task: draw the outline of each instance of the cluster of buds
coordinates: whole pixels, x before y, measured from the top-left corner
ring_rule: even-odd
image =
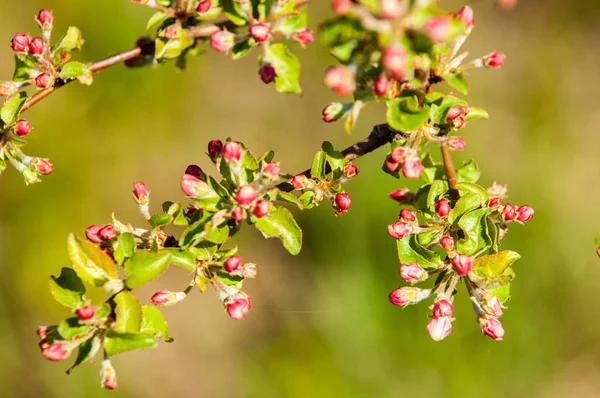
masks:
[[[385,161],[385,168],[391,173],[396,173],[401,170],[403,175],[407,178],[412,179],[418,179],[423,171],[424,168],[415,150],[405,148],[397,145],[387,157]]]

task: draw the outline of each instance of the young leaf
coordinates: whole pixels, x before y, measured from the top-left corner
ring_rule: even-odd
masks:
[[[510,268],[509,268],[500,276],[504,278],[509,281],[501,286],[490,288],[485,288],[483,289],[495,295],[499,300],[503,304],[510,299],[510,282],[514,279],[515,275],[514,271]]]
[[[68,53],[75,50],[79,50],[83,44],[84,40],[83,42],[81,31],[76,27],[70,26],[64,36],[53,46],[52,50],[52,54],[59,54],[62,52]]]
[[[12,80],[15,82],[21,82],[26,81],[31,79],[28,72],[35,67],[35,64],[31,58],[24,54],[15,54],[15,69]]]
[[[20,92],[19,94],[14,96],[5,102],[0,110],[0,118],[6,126],[10,126],[14,125],[17,121],[19,117],[20,112],[26,101],[28,97],[25,92]]]
[[[456,203],[454,207],[450,212],[448,216],[448,222],[452,224],[456,220],[461,216],[466,213],[473,210],[478,209],[481,205],[481,197],[477,194],[468,194],[461,197]]]
[[[322,179],[326,178],[325,177],[325,168],[326,156],[325,152],[321,151],[319,151],[315,156],[311,170],[311,176],[315,178]]]
[[[92,73],[85,64],[79,62],[73,61],[75,62],[69,62],[62,66],[60,73],[60,78],[65,81],[67,81],[75,79],[79,79],[82,84],[90,85],[92,81],[91,77]]]
[[[79,345],[78,350],[78,354],[76,359],[74,363],[66,372],[69,376],[73,370],[78,366],[86,362],[90,359],[92,352],[94,344],[95,337],[91,337]]]
[[[435,204],[440,197],[447,192],[449,188],[447,182],[442,180],[435,180],[432,184],[427,197],[427,206],[433,213],[435,206]]]
[[[191,272],[196,270],[196,266],[195,261],[196,259],[194,254],[189,251],[177,249],[178,248],[169,248],[165,250],[171,254],[171,260],[173,264]]]
[[[172,342],[173,338],[169,337],[168,332],[168,325],[163,316],[161,312],[157,308],[150,306],[146,305],[142,307],[143,315],[143,320],[141,330],[142,333],[145,333],[151,336],[156,337],[162,338],[165,342]]]
[[[154,228],[162,226],[165,226],[169,224],[173,221],[173,217],[169,214],[160,214],[156,215],[153,215],[150,219],[149,221],[151,226]]]
[[[247,39],[239,42],[234,45],[232,49],[232,57],[234,60],[239,59],[248,54],[249,52],[254,46],[256,42],[253,38],[250,37]]]
[[[398,131],[408,131],[413,130],[424,125],[429,118],[429,107],[419,108],[419,104],[416,96],[413,96],[407,97],[401,97],[388,101],[387,120],[388,123],[391,128]]]
[[[489,115],[487,111],[481,108],[477,107],[471,107],[469,108],[469,112],[465,117],[465,121],[468,121],[481,118],[488,119]]]
[[[507,250],[499,253],[478,257],[473,262],[473,267],[470,272],[472,274],[478,277],[488,280],[492,280],[503,274],[514,262],[520,258],[520,255],[516,252]]]
[[[476,183],[479,179],[481,174],[476,163],[472,159],[470,162],[464,163],[462,167],[456,171],[456,179],[458,183],[466,182],[471,183]]]
[[[291,213],[285,207],[277,207],[279,208],[272,209],[269,215],[258,219],[255,225],[262,233],[267,238],[277,237],[281,240],[284,246],[292,255],[296,255],[300,252],[302,243],[302,231],[297,224]]]
[[[240,5],[238,1],[232,0],[221,0],[222,9],[227,17],[235,24],[242,27],[246,22],[246,18],[245,14]]]
[[[126,286],[131,289],[137,288],[155,279],[163,273],[167,268],[171,260],[171,254],[167,251],[163,251],[159,252],[138,252],[130,259],[125,264],[125,270],[127,274],[125,281]]]
[[[283,93],[295,93],[300,94],[302,90],[299,84],[300,70],[300,63],[297,57],[289,52],[287,46],[281,43],[277,43],[270,46],[265,47],[265,55],[276,71],[275,84],[276,90]]]
[[[61,273],[58,278],[51,276],[49,283],[51,293],[55,300],[61,304],[69,308],[76,309],[86,305],[86,300],[84,296],[85,292],[85,287],[73,269],[64,267],[66,268],[62,268]]]
[[[104,285],[107,282],[118,278],[117,270],[115,264],[111,258],[98,247],[86,241],[80,239],[71,233],[68,238],[68,254],[73,264],[73,268],[79,277],[85,282],[91,285],[99,287]]]
[[[401,263],[412,264],[418,263],[424,270],[435,270],[442,264],[440,256],[437,252],[431,251],[425,248],[418,243],[415,236],[411,235],[412,236],[407,236],[402,239],[397,240],[397,244],[398,256]]]
[[[136,297],[130,291],[123,291],[115,296],[114,301],[116,305],[116,321],[114,326],[114,330],[120,333],[137,333],[140,331],[142,324],[142,308]]]
[[[282,22],[278,23],[273,32],[280,32],[287,36],[301,29],[306,28],[307,24],[307,12],[305,7],[298,14],[287,17]]]
[[[136,247],[135,241],[133,235],[129,233],[122,233],[119,237],[113,255],[118,264],[122,265],[126,259],[130,258],[134,254]]]
[[[157,344],[153,337],[147,334],[143,333],[138,334],[120,333],[113,331],[109,331],[106,335],[103,342],[103,346],[108,356],[112,356],[121,353],[127,352],[135,349],[148,348],[155,348]]]
[[[449,85],[453,88],[466,95],[468,91],[468,84],[463,74],[461,73],[456,73],[448,72],[442,75],[442,76]]]
[[[71,317],[61,322],[58,326],[58,332],[63,340],[69,340],[75,337],[84,335],[87,332],[93,327],[89,324],[79,324],[79,317]]]
[[[326,154],[327,163],[329,164],[332,173],[333,179],[341,178],[344,172],[344,168],[347,162],[342,153],[334,150],[333,145],[329,142],[325,141],[322,145],[322,149]]]
[[[489,199],[489,195],[485,189],[477,184],[465,182],[457,183],[455,189],[458,190],[461,196],[466,194],[473,193],[477,194],[481,197],[483,202],[487,202]]]
[[[457,251],[461,254],[472,255],[489,245],[490,241],[486,229],[486,222],[485,218],[489,209],[480,209],[469,212],[463,215],[458,222],[458,226],[464,231],[465,238],[457,241],[456,244]]]

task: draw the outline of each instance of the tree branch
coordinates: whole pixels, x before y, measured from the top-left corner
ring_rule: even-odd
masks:
[[[441,147],[445,171],[449,182],[450,190],[454,190],[456,186],[456,175],[452,158],[451,153],[448,147],[444,145]]]

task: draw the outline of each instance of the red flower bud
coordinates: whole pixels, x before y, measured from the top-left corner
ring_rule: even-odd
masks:
[[[232,273],[237,270],[239,269],[241,261],[241,257],[237,255],[234,255],[230,257],[223,263],[225,268],[228,273]]]
[[[448,110],[447,116],[447,120],[452,121],[453,121],[460,116],[462,116],[463,115],[462,108],[458,107],[453,107]]]
[[[341,66],[332,66],[327,69],[325,74],[325,78],[324,83],[326,87],[334,91],[339,95],[343,96],[351,94],[356,89],[356,84],[354,74],[349,68]]]
[[[109,390],[115,390],[117,387],[117,378],[115,369],[112,366],[110,360],[103,360],[102,363],[101,375],[102,377],[101,386]]]
[[[397,189],[399,190],[392,191],[388,196],[392,199],[399,202],[403,202],[407,201],[411,199],[411,194],[409,190],[407,189]]]
[[[255,278],[257,275],[257,269],[256,264],[250,263],[242,265],[242,276],[245,278]]]
[[[358,171],[357,167],[351,163],[349,161],[344,167],[344,174],[347,178],[351,178],[357,175]]]
[[[383,51],[382,62],[384,67],[395,79],[400,80],[404,75],[406,69],[407,57],[406,52],[400,47],[395,46],[393,47],[389,47]]]
[[[403,175],[407,178],[411,179],[415,179],[419,178],[424,168],[419,158],[415,155],[407,155],[402,165]]]
[[[235,161],[239,161],[241,157],[241,147],[239,143],[234,141],[230,141],[226,143],[225,144],[223,150],[223,156],[228,162]]]
[[[99,243],[103,240],[98,236],[98,233],[101,228],[99,225],[92,225],[87,228],[85,233],[88,240],[94,243]]]
[[[382,19],[393,20],[397,18],[401,15],[405,8],[402,2],[398,0],[379,0],[380,10],[380,15]]]
[[[114,226],[110,224],[108,224],[101,228],[98,232],[98,237],[103,240],[106,241],[110,240],[116,237],[116,231]]]
[[[36,333],[39,339],[42,340],[46,339],[47,336],[50,331],[50,328],[46,326],[40,326],[36,331]]]
[[[449,251],[453,248],[454,244],[454,240],[452,237],[448,236],[443,236],[441,240],[440,239],[440,244],[444,250]]]
[[[242,205],[248,205],[256,199],[257,195],[256,189],[251,185],[247,185],[240,187],[235,197],[236,201]]]
[[[485,66],[493,68],[499,68],[502,66],[506,59],[506,55],[500,52],[496,52],[494,53],[487,55],[489,56],[484,57],[483,62]]]
[[[529,206],[523,205],[525,206],[521,206],[516,209],[516,217],[517,221],[522,222],[526,222],[530,220],[533,216],[534,214],[534,210]]]
[[[293,38],[300,43],[300,44],[305,45],[315,40],[312,31],[308,29],[301,29],[301,30],[294,33]]]
[[[323,109],[322,114],[322,120],[326,122],[326,123],[330,123],[336,121],[344,115],[344,106],[342,103],[334,102],[329,104]]]
[[[400,269],[400,275],[403,280],[412,284],[413,285],[417,283],[426,279],[427,277],[427,272],[422,269],[418,264],[401,264]]]
[[[225,303],[227,311],[229,315],[232,319],[239,320],[248,314],[251,307],[251,302],[250,297],[240,291],[237,296],[231,297],[227,299]]]
[[[461,115],[452,121],[451,124],[452,128],[456,129],[460,129],[464,127],[466,123],[465,117]]]
[[[21,119],[16,122],[15,127],[15,132],[18,136],[23,137],[27,135],[31,130],[32,129],[30,125],[27,120]]]
[[[267,216],[269,213],[270,202],[267,200],[258,200],[253,210],[253,213],[256,217],[261,218]]]
[[[452,316],[454,307],[453,306],[449,301],[445,299],[441,299],[434,304],[433,315],[435,318],[442,317],[450,317]]]
[[[51,79],[51,75],[47,73],[40,73],[35,79],[35,83],[38,88],[46,88],[50,85]]]
[[[52,28],[53,20],[53,16],[51,12],[45,9],[41,9],[43,10],[40,10],[36,19],[37,21],[44,30],[51,30]]]
[[[397,172],[400,165],[399,163],[392,161],[394,160],[390,157],[392,156],[388,156],[385,161],[385,165],[389,172],[393,173]]]
[[[346,14],[351,11],[352,7],[352,1],[350,0],[332,0],[332,7],[335,13],[339,15],[343,15]]]
[[[38,37],[36,37],[31,40],[31,42],[29,46],[30,52],[34,55],[40,55],[43,53],[44,49],[44,40]]]
[[[393,305],[400,306],[404,306],[416,303],[430,296],[432,290],[428,289],[421,289],[414,287],[402,287],[391,292],[389,296],[389,300]]]
[[[29,37],[26,35],[22,33],[18,33],[12,38],[11,43],[11,47],[13,51],[18,52],[26,52],[28,51],[29,43]]]
[[[389,80],[385,74],[381,74],[375,79],[374,84],[374,89],[375,95],[376,95],[380,97],[386,95],[389,87]]]
[[[596,253],[600,258],[600,245],[597,249]]]
[[[292,178],[291,183],[294,188],[300,190],[298,189],[303,189],[307,187],[309,183],[309,179],[306,176],[302,174],[298,174]]]
[[[280,171],[280,166],[276,163],[275,162],[271,162],[266,165],[262,170],[263,175],[264,175],[269,178],[273,179],[277,179],[279,176],[281,169]]]
[[[192,197],[196,197],[200,196],[205,191],[204,187],[205,183],[196,177],[189,174],[184,174],[181,179],[180,186],[181,190],[186,194],[186,196]]]
[[[265,84],[269,84],[271,83],[275,80],[276,74],[275,68],[270,64],[264,64],[259,70],[259,75],[261,79]]]
[[[39,158],[35,158],[32,162],[32,164],[37,172],[44,175],[48,175],[52,173],[54,170],[51,163],[47,159]]]
[[[398,163],[402,163],[405,157],[406,153],[406,149],[403,147],[395,147],[392,151],[390,157],[393,162]]]
[[[516,215],[516,211],[514,207],[511,204],[507,203],[504,207],[501,214],[504,221],[511,221],[515,219]]]
[[[217,139],[214,139],[208,143],[208,152],[209,156],[213,159],[222,153],[223,147],[223,145],[221,141]]]
[[[501,199],[499,198],[491,198],[488,203],[488,207],[492,209],[495,208],[499,207],[501,204]]]
[[[444,199],[441,199],[436,202],[434,206],[436,213],[441,217],[447,217],[449,214],[451,209],[448,201]]]
[[[145,184],[145,183],[139,181],[134,183],[133,188],[133,194],[135,198],[138,203],[143,204],[147,203],[149,198],[149,192]]]
[[[466,142],[463,137],[456,136],[452,136],[454,137],[449,137],[446,143],[449,149],[457,151],[461,151],[465,149],[466,147]]]
[[[429,322],[426,329],[431,338],[435,341],[440,341],[447,337],[451,333],[452,329],[452,325],[450,319],[447,317],[433,317]]]
[[[208,11],[211,8],[212,4],[210,0],[204,0],[199,3],[196,9],[197,12],[200,13],[204,13]]]
[[[473,9],[469,6],[467,5],[462,8],[456,15],[456,19],[462,22],[464,26],[468,29],[474,26],[474,14]]]
[[[457,275],[462,276],[466,276],[472,268],[472,262],[469,256],[461,254],[452,259],[452,264],[453,268]]]
[[[70,346],[67,342],[59,341],[61,342],[55,342],[51,344],[45,343],[41,344],[42,349],[42,353],[45,358],[49,360],[58,362],[63,360],[67,358],[72,350]]]
[[[246,214],[244,209],[240,207],[237,207],[233,209],[231,215],[236,223],[239,223],[246,218]]]
[[[233,47],[235,40],[235,35],[225,30],[221,30],[214,32],[211,36],[210,44],[212,48],[219,52],[226,52]]]
[[[504,330],[502,325],[500,321],[493,317],[486,315],[481,315],[478,319],[482,332],[486,335],[497,341],[501,340],[504,334]]]
[[[202,169],[197,165],[188,165],[185,171],[185,174],[190,175],[202,180],[206,177],[206,176]]]
[[[388,226],[388,234],[392,237],[396,239],[401,239],[408,235],[412,233],[412,229],[413,229],[411,225],[405,222],[398,221],[394,223],[389,225]]]
[[[165,290],[157,292],[151,297],[150,301],[155,305],[166,306],[170,306],[175,304],[183,300],[186,296],[185,292],[173,292]]]
[[[350,196],[346,193],[338,193],[335,197],[335,202],[336,214],[342,214],[346,212],[351,206],[351,201]]]
[[[249,28],[249,32],[253,39],[257,42],[261,42],[267,40],[270,34],[270,28],[269,24],[260,23],[254,25]]]
[[[94,317],[95,311],[93,307],[88,305],[88,306],[83,307],[76,310],[76,314],[80,320],[85,321],[90,319]]]
[[[402,209],[400,212],[400,218],[404,221],[408,223],[412,223],[416,221],[416,216],[414,212],[408,209]]]
[[[425,25],[424,28],[425,33],[433,42],[440,43],[446,40],[446,39],[451,32],[451,20],[444,16],[431,18]]]

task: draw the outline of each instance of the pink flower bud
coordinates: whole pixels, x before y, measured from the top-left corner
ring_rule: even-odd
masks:
[[[596,253],[598,256],[599,258],[600,256],[600,245],[597,249]]]
[[[472,268],[472,262],[469,256],[461,254],[452,259],[452,264],[453,268],[457,275],[462,276],[466,276]]]
[[[277,179],[279,176],[281,169],[280,171],[280,166],[276,163],[275,162],[271,162],[266,165],[262,170],[262,174],[267,177],[273,179]]]
[[[205,191],[205,183],[196,177],[189,174],[184,174],[181,179],[180,186],[181,190],[187,195],[185,196],[193,197],[197,197],[201,196]]]
[[[486,190],[489,195],[492,196],[502,198],[506,196],[507,192],[507,185],[505,184],[497,184],[495,181],[494,184]]]
[[[51,30],[52,28],[53,20],[53,16],[51,12],[45,9],[43,9],[39,11],[39,12],[36,19],[38,23],[39,23],[43,30]]]
[[[47,336],[50,331],[50,328],[46,326],[40,326],[36,331],[36,333],[39,339],[42,340],[46,339]]]
[[[448,236],[443,236],[440,241],[440,244],[444,250],[449,251],[454,247],[454,240],[452,237]]]
[[[221,30],[214,32],[211,36],[210,44],[212,48],[221,53],[226,52],[233,47],[235,40],[235,35],[225,30]]]
[[[384,50],[382,58],[382,62],[384,67],[395,79],[400,80],[404,75],[406,68],[407,60],[407,56],[405,51],[400,47],[395,46],[393,47],[389,47]]]
[[[453,137],[449,137],[446,143],[449,149],[457,151],[461,151],[465,149],[466,147],[466,142],[463,137],[455,136],[451,136]]]
[[[99,225],[92,225],[87,228],[85,233],[88,240],[94,243],[99,243],[103,240],[98,236],[98,233],[101,228]]]
[[[504,330],[502,325],[500,321],[493,317],[486,315],[481,315],[478,319],[482,332],[486,335],[497,341],[501,340],[504,334]]]
[[[348,211],[348,210],[351,206],[351,201],[350,196],[346,193],[338,193],[335,197],[335,208],[336,214],[342,214]]]
[[[133,194],[135,198],[138,203],[143,204],[147,203],[149,198],[149,192],[145,184],[145,183],[139,181],[134,183],[133,188]]]
[[[357,175],[358,171],[357,167],[351,163],[349,161],[344,167],[344,174],[347,178],[351,178]]]
[[[400,212],[400,216],[401,220],[408,223],[412,223],[416,222],[416,216],[414,212],[408,209],[402,209]]]
[[[342,103],[334,102],[329,104],[322,110],[322,120],[326,122],[326,123],[330,123],[336,121],[343,116],[344,112],[344,107]]]
[[[515,219],[516,215],[516,211],[514,207],[511,204],[507,203],[504,207],[501,214],[504,221],[511,221]]]
[[[444,16],[431,18],[425,25],[424,28],[425,33],[433,42],[438,43],[445,41],[448,36],[451,32],[451,20]]]
[[[292,178],[291,183],[294,188],[299,190],[307,187],[309,183],[309,179],[304,175],[302,174],[298,174]]]
[[[210,0],[204,0],[199,3],[196,9],[197,12],[200,13],[204,13],[208,11],[212,6],[212,4]]]
[[[388,225],[388,234],[392,237],[396,239],[401,239],[408,235],[412,233],[413,228],[410,224],[400,221],[395,222],[395,223]]]
[[[40,73],[35,79],[35,85],[39,88],[46,88],[50,85],[51,79],[51,75],[47,73]]]
[[[452,304],[447,300],[445,299],[441,299],[434,304],[433,315],[435,318],[442,317],[451,317],[453,313],[454,308]]]
[[[516,6],[517,2],[517,0],[496,0],[496,3],[501,7],[505,9],[510,9]]]
[[[351,11],[352,7],[352,1],[350,0],[332,0],[332,7],[335,13],[339,15],[343,15],[348,13]]]
[[[534,210],[529,206],[523,205],[525,206],[521,206],[516,209],[516,217],[517,221],[522,222],[526,222],[530,220],[533,216],[534,214]]]
[[[257,195],[256,189],[251,185],[247,185],[240,187],[235,197],[237,202],[242,205],[248,205],[256,199]]]
[[[169,26],[164,30],[164,37],[168,39],[176,39],[179,33],[180,24],[173,24]]]
[[[106,389],[111,390],[115,390],[117,387],[117,377],[116,372],[111,363],[109,359],[102,361],[101,378],[102,376],[101,386]]]
[[[150,301],[155,305],[166,306],[170,306],[175,304],[185,299],[186,295],[184,292],[175,292],[164,290],[157,292],[151,297]]]
[[[503,314],[502,305],[500,301],[494,294],[487,292],[479,290],[477,296],[477,300],[480,305],[482,310],[489,315],[495,318],[500,318]]]
[[[447,120],[452,121],[453,121],[457,118],[463,115],[462,108],[458,107],[452,107],[454,108],[450,108],[447,114]]]
[[[426,329],[431,338],[435,341],[440,341],[447,337],[451,333],[452,329],[452,325],[450,319],[447,317],[433,317],[429,322]]]
[[[224,263],[225,270],[229,273],[232,273],[238,270],[240,266],[241,262],[241,257],[237,255],[232,255],[234,256],[229,257]]]
[[[0,81],[0,96],[8,96],[12,95],[18,91],[17,85],[14,82],[10,81],[3,81],[5,82]]]
[[[237,207],[233,209],[231,215],[236,223],[239,223],[246,218],[246,214],[244,209],[240,207]]]
[[[394,162],[390,155],[388,156],[385,161],[385,165],[389,172],[393,173],[397,172],[400,165],[400,163]]]
[[[473,10],[470,6],[466,5],[456,14],[456,19],[462,22],[464,26],[468,29],[473,27],[474,25],[474,14]]]
[[[247,263],[242,266],[242,276],[245,278],[256,278],[257,274],[257,269],[256,264],[251,263]]]
[[[28,51],[29,43],[29,37],[26,35],[22,33],[18,33],[12,38],[11,43],[11,47],[13,51],[22,53]]]
[[[324,83],[326,87],[334,91],[339,95],[343,96],[351,94],[355,90],[356,86],[354,74],[349,68],[341,66],[332,66],[327,69],[325,74],[325,78]]]
[[[185,171],[185,174],[194,176],[195,177],[202,180],[202,179],[206,178],[206,175],[201,168],[197,165],[188,165]]]
[[[382,19],[391,20],[397,19],[401,15],[404,10],[404,6],[402,2],[398,0],[379,0],[380,10],[380,15]]]
[[[414,287],[402,287],[391,292],[389,296],[389,300],[393,305],[400,306],[404,306],[417,303],[430,296],[432,290],[428,289],[421,289]]]
[[[55,342],[50,344],[46,343],[41,344],[42,353],[45,358],[49,360],[58,362],[63,360],[67,358],[71,352],[72,348],[68,343],[63,341]]]
[[[293,38],[301,44],[304,45],[314,41],[314,39],[313,32],[309,29],[304,28],[306,29],[301,29],[301,30],[294,33]]]
[[[83,307],[76,310],[76,314],[80,320],[85,321],[90,319],[94,317],[95,311],[93,307],[88,305],[88,306]]]
[[[275,68],[270,64],[264,64],[259,70],[259,75],[261,79],[265,84],[269,84],[273,82],[275,80],[276,74]]]
[[[404,160],[406,153],[406,149],[403,147],[395,147],[392,151],[390,157],[394,163],[402,163]]]
[[[424,168],[419,158],[415,155],[407,155],[402,165],[403,175],[407,178],[411,179],[415,179],[419,178]]]
[[[267,40],[270,34],[270,28],[269,24],[260,23],[254,25],[249,28],[249,32],[253,39],[257,42],[261,42]]]
[[[485,66],[493,68],[499,68],[502,66],[506,59],[506,55],[500,52],[496,52],[484,57],[483,62]]]
[[[258,218],[266,217],[269,213],[270,202],[267,200],[258,200],[253,210],[253,214]]]
[[[38,37],[36,37],[31,40],[31,42],[29,46],[30,52],[34,55],[40,55],[43,53],[44,49],[44,40]]]
[[[16,122],[15,127],[15,132],[18,136],[23,137],[27,135],[31,130],[32,129],[30,125],[27,120],[21,119]]]
[[[221,141],[217,139],[214,139],[208,143],[208,152],[209,156],[213,159],[215,158],[222,153],[223,147],[223,145]]]
[[[103,240],[106,241],[110,240],[116,237],[116,231],[114,226],[110,224],[108,224],[101,228],[98,232],[98,237]]]
[[[406,282],[408,282],[412,285],[421,281],[425,280],[427,277],[427,272],[422,269],[418,264],[401,264],[400,269],[400,275],[402,279]]]
[[[250,297],[245,294],[241,292],[236,296],[228,298],[225,302],[226,308],[229,315],[232,319],[239,320],[248,314],[251,307],[251,302]]]
[[[226,143],[225,144],[223,150],[223,156],[228,162],[235,161],[239,161],[241,157],[241,147],[239,143],[234,141],[230,141]]]
[[[398,189],[388,194],[389,197],[394,200],[399,202],[403,202],[411,200],[411,194],[409,190],[407,189]]]
[[[52,165],[47,159],[40,158],[36,158],[31,162],[37,172],[43,175],[47,175],[51,174],[54,170],[53,166]]]
[[[447,217],[449,214],[451,209],[448,201],[444,199],[442,199],[437,201],[434,205],[435,210],[439,217]]]
[[[375,79],[374,84],[374,89],[375,95],[380,97],[386,95],[389,87],[389,80],[385,74],[381,74]]]
[[[491,198],[488,203],[488,207],[492,209],[499,207],[501,204],[501,199],[499,198]]]

